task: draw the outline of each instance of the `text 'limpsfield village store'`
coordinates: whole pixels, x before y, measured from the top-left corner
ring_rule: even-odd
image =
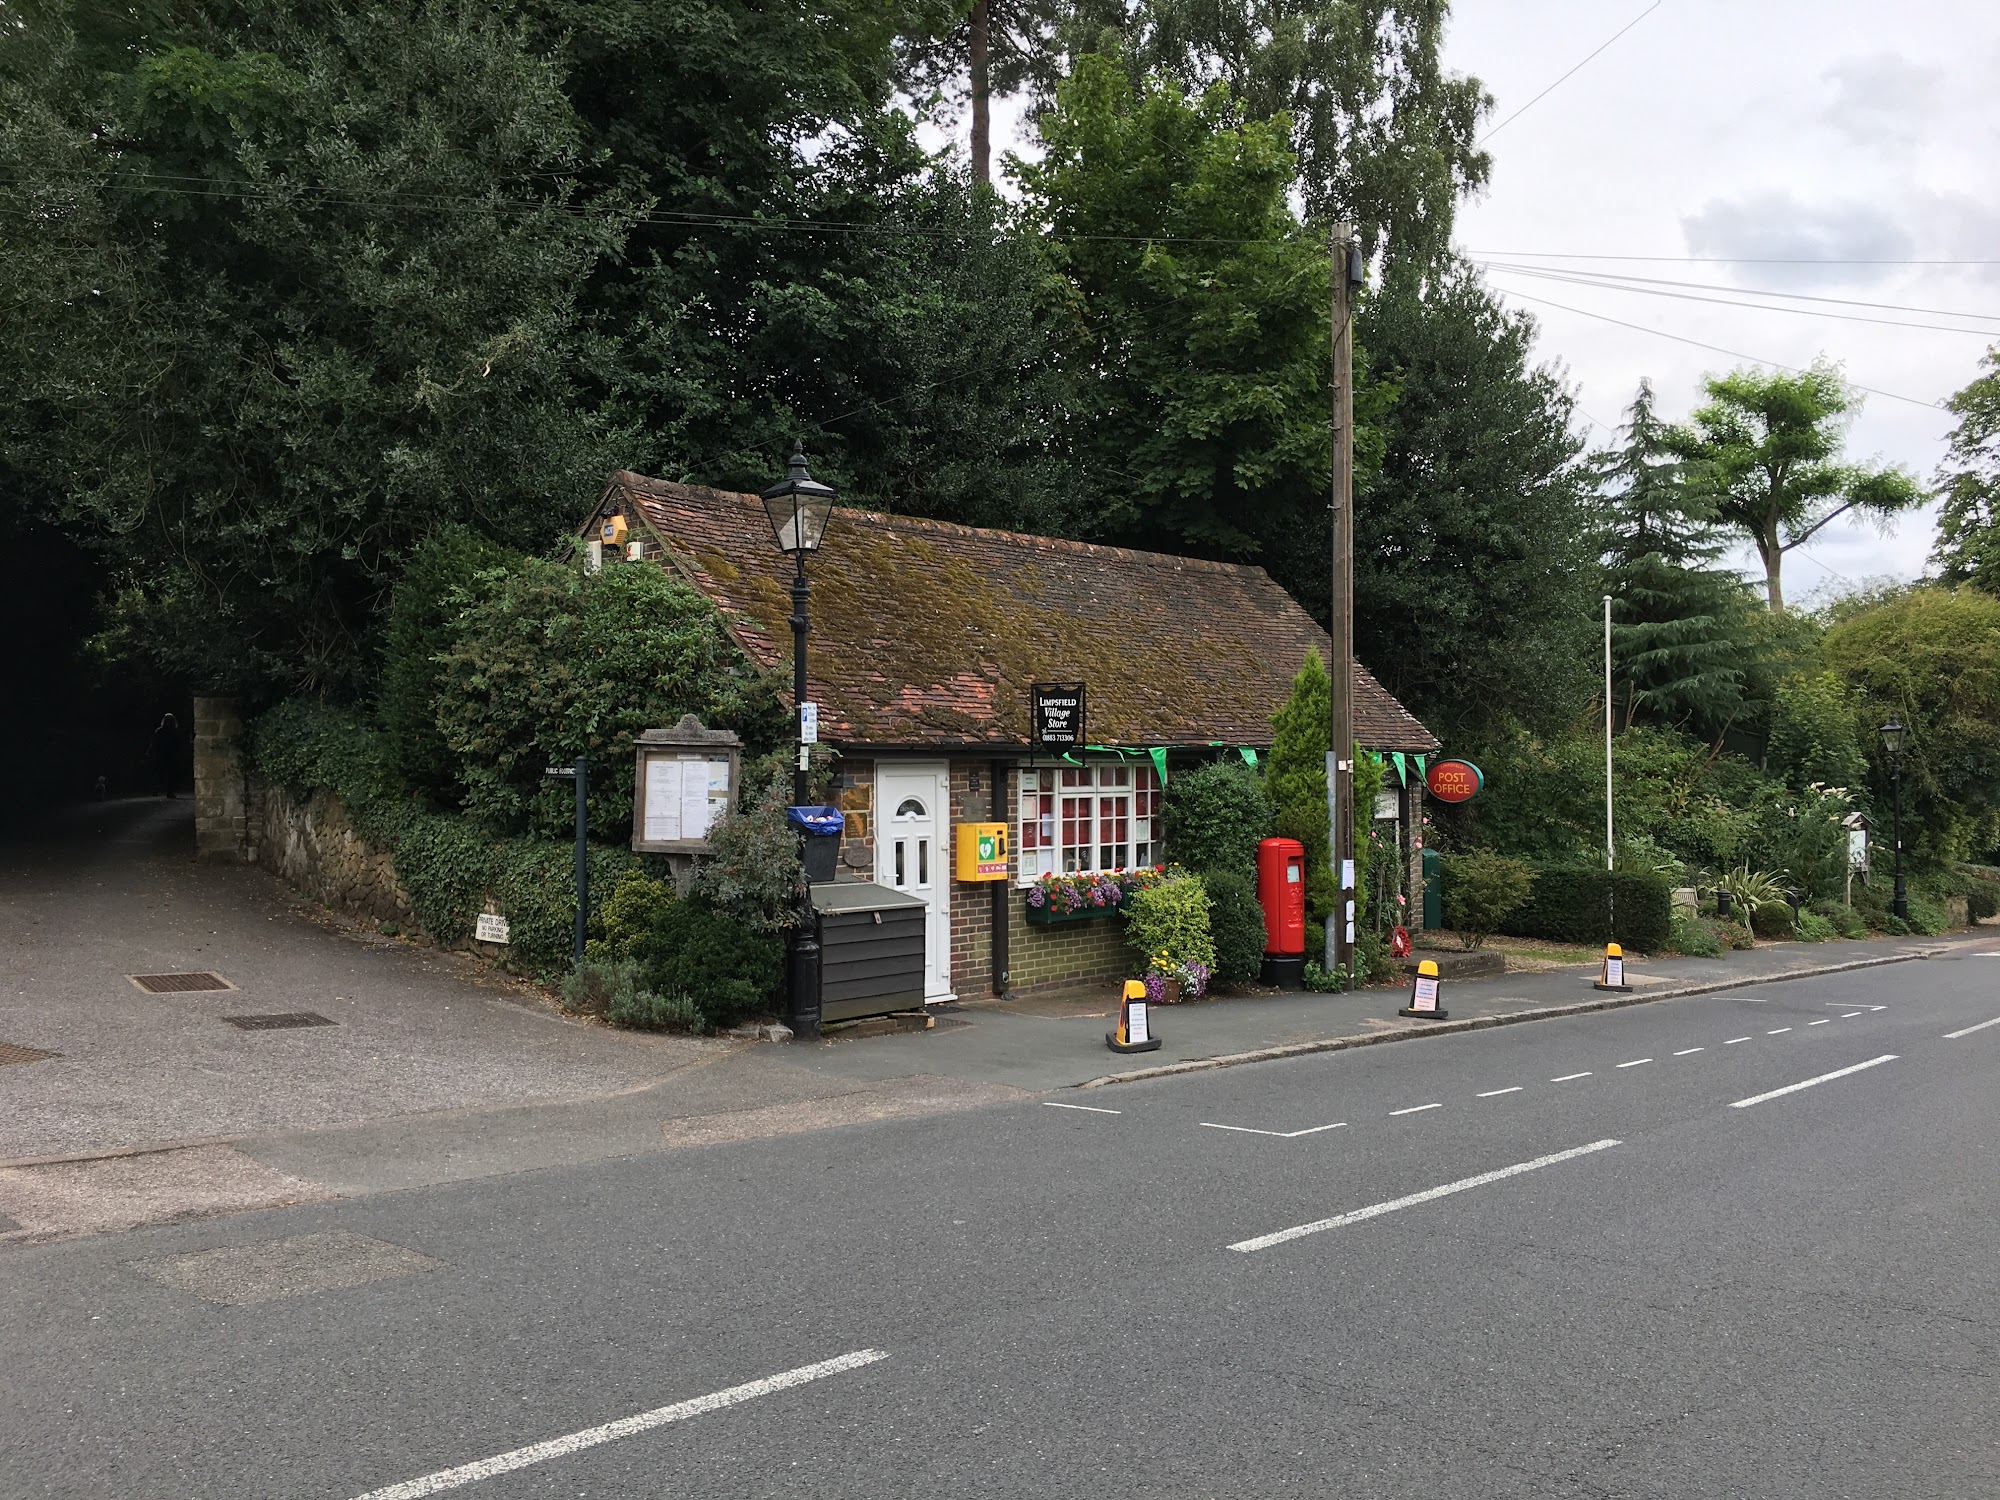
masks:
[[[925,1000],[976,999],[1120,978],[1132,967],[1121,922],[1036,898],[1044,877],[1114,871],[1163,861],[1162,787],[1176,772],[1225,755],[1256,763],[1308,651],[1330,652],[1327,634],[1261,569],[836,507],[812,563],[807,699],[817,705],[819,739],[838,751],[835,798],[841,813],[837,882],[874,883],[922,902]],[[616,472],[582,533],[597,540],[609,521],[617,546],[598,545],[605,565],[667,566],[710,599],[750,659],[768,669],[790,669],[792,562],[774,548],[770,519],[760,498]],[[1438,740],[1357,663],[1353,678],[1356,740],[1401,767],[1438,750]],[[1405,889],[1420,889],[1422,775],[1391,773],[1373,811],[1409,876]],[[695,789],[683,782],[676,795],[705,800],[730,776],[717,750]]]

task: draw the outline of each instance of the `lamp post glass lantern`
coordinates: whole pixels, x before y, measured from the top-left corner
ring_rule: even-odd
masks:
[[[795,558],[789,622],[794,636],[794,692],[797,745],[793,804],[807,803],[810,747],[804,730],[807,711],[807,644],[809,629],[809,586],[805,565],[807,555],[818,550],[824,537],[837,491],[831,486],[811,478],[801,442],[796,444],[784,479],[761,494],[780,551]],[[789,1021],[796,1036],[807,1039],[818,1033],[820,1013],[819,990],[820,949],[814,916],[808,908],[791,932]]]
[[[1908,922],[1907,894],[1903,866],[1903,849],[1900,827],[1902,800],[1902,780],[1901,761],[1907,738],[1907,730],[1894,712],[1880,730],[1883,745],[1891,760],[1893,791],[1893,809],[1892,832],[1894,852],[1892,913],[1899,919]]]

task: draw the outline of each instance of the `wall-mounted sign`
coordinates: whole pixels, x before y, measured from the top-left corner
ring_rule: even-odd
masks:
[[[819,712],[817,703],[811,700],[806,700],[799,705],[799,739],[802,744],[815,744],[819,742]]]
[[[499,944],[510,944],[510,923],[506,917],[492,913],[481,913],[476,917],[474,937],[477,941]]]
[[[686,715],[674,729],[650,729],[637,737],[632,848],[642,852],[693,854],[705,852],[710,827],[735,805],[741,742],[732,731],[707,729],[692,715]]]
[[[1483,774],[1476,765],[1464,760],[1448,759],[1431,765],[1426,775],[1426,786],[1430,794],[1439,801],[1449,803],[1461,803],[1470,799],[1483,788]]]
[[[1064,683],[1035,683],[1031,688],[1033,738],[1036,744],[1048,747],[1081,747],[1085,740],[1085,685],[1081,682]]]

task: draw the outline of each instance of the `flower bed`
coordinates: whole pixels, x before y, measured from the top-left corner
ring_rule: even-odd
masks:
[[[1121,914],[1137,891],[1158,882],[1162,871],[1157,867],[1100,873],[1051,874],[1042,876],[1026,891],[1026,913],[1028,922],[1044,926]]]

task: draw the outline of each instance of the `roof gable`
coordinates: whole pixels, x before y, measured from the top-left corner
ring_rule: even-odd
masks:
[[[830,741],[876,745],[1028,745],[1031,682],[1081,680],[1087,684],[1087,733],[1092,743],[1157,746],[1269,744],[1271,719],[1310,647],[1329,654],[1328,635],[1260,568],[838,508],[807,571],[812,588],[808,691],[820,703],[822,732]],[[654,534],[671,564],[717,604],[727,625],[752,659],[769,668],[788,663],[791,561],[775,550],[763,505],[755,496],[660,481],[621,471],[610,476],[599,515],[622,509]],[[1371,749],[1426,752],[1438,741],[1357,663],[1355,667],[1356,738]]]

